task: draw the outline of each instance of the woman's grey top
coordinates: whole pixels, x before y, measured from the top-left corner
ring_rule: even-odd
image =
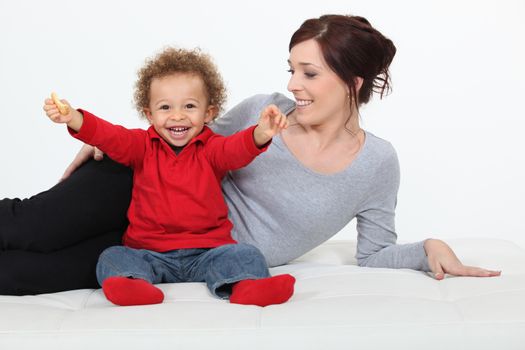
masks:
[[[366,131],[364,145],[352,163],[343,171],[328,175],[316,173],[300,163],[289,150],[279,135],[274,138],[268,150],[244,168],[228,173],[223,181],[223,191],[229,210],[229,216],[234,226],[232,234],[237,241],[253,244],[260,249],[271,266],[284,264],[300,256],[332,237],[355,217],[357,221],[357,261],[360,266],[402,268],[430,271],[422,242],[396,245],[395,218],[396,201],[399,184],[399,166],[396,152],[390,143]],[[281,94],[275,93],[271,95],[257,95],[243,101],[213,123],[210,127],[219,134],[228,135],[257,123],[261,109],[270,104],[276,104],[286,115],[295,109],[295,102]]]

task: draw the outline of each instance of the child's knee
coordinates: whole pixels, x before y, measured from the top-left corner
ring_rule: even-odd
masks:
[[[266,263],[264,256],[262,254],[259,249],[252,245],[244,243],[240,243],[235,245],[236,253],[240,256],[246,259],[253,260],[264,261],[262,262]]]
[[[255,247],[248,244],[241,243],[228,246],[227,259],[227,265],[236,266],[242,270],[249,271],[256,271],[265,272],[267,269],[267,264],[266,260],[260,251]]]
[[[123,257],[127,254],[126,247],[120,246],[114,246],[106,249],[100,254],[97,264],[96,269],[96,273],[98,282],[101,286],[105,279],[114,275],[118,274],[122,267],[120,266],[124,260]]]
[[[104,260],[112,260],[116,257],[119,257],[123,255],[127,254],[127,248],[123,246],[113,246],[108,248],[107,248],[101,253],[99,257],[99,261]]]

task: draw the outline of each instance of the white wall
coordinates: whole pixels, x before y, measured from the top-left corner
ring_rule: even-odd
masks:
[[[397,224],[401,241],[416,241],[430,236],[441,237],[478,236],[499,237],[525,243],[524,197],[525,162],[524,114],[521,107],[525,91],[524,2],[519,0],[481,1],[374,1],[324,0],[317,3],[275,0],[241,2],[136,0],[46,1],[0,0],[0,118],[1,124],[0,197],[29,196],[54,184],[79,148],[79,143],[68,136],[63,128],[48,121],[41,109],[43,100],[53,89],[76,106],[85,106],[112,121],[130,126],[143,126],[132,106],[132,91],[136,71],[145,59],[167,45],[198,46],[214,56],[229,86],[229,107],[255,93],[285,91],[288,76],[286,63],[288,38],[304,19],[327,13],[351,13],[365,16],[380,30],[395,42],[398,52],[391,69],[394,83],[394,93],[382,101],[375,100],[362,111],[363,126],[375,134],[391,141],[398,151],[402,170],[402,181],[398,201]],[[345,238],[354,236],[352,224],[338,236]]]

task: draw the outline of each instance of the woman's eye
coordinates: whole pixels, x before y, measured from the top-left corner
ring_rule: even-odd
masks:
[[[311,79],[317,76],[317,73],[314,73],[304,72],[304,74],[307,78]],[[295,70],[291,69],[291,68],[286,71],[293,75],[295,72],[296,71]]]

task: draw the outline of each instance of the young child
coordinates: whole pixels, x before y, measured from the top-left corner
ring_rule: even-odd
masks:
[[[258,124],[228,137],[215,134],[205,125],[216,118],[225,100],[225,89],[220,75],[209,57],[197,50],[168,48],[147,62],[139,72],[135,90],[136,109],[152,124],[147,130],[126,128],[111,124],[84,110],[74,110],[66,100],[46,99],[44,106],[47,116],[56,123],[66,123],[72,136],[99,148],[116,161],[133,168],[134,172],[132,198],[128,212],[129,225],[123,237],[123,246],[110,247],[101,254],[97,266],[97,278],[108,300],[118,305],[139,305],[161,303],[165,295],[153,284],[175,282],[206,282],[211,293],[232,303],[264,306],[286,302],[293,294],[295,279],[290,275],[270,276],[265,259],[258,249],[248,244],[237,244],[230,235],[232,224],[228,218],[228,209],[221,192],[221,179],[228,171],[245,166],[268,147],[273,136],[288,125],[286,118],[275,105],[268,106],[261,113]]]

